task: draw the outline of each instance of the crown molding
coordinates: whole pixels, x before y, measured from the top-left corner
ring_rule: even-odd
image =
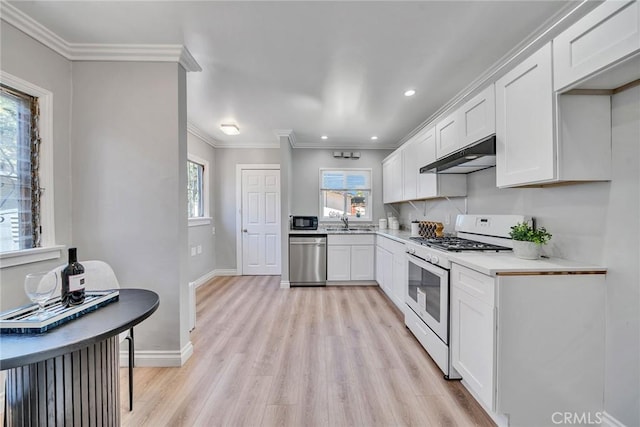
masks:
[[[185,46],[181,45],[146,44],[98,44],[70,43],[65,40],[14,6],[4,1],[0,1],[0,15],[1,19],[67,59],[73,61],[114,61],[137,62],[177,62],[189,72],[198,72],[203,70]]]
[[[277,129],[273,131],[277,138],[278,136],[278,140],[283,137],[287,137],[290,145],[292,148],[296,148],[296,140],[294,132],[292,129]]]
[[[69,47],[69,43],[47,28],[14,6],[3,0],[0,3],[0,19],[15,27],[26,34],[53,50],[62,56],[68,59],[70,54]]]
[[[244,149],[279,149],[281,145],[277,142],[266,142],[262,143],[258,142],[219,142],[216,146],[216,148]]]
[[[187,124],[187,132],[200,139],[209,145],[214,148],[218,148],[220,146],[220,142],[211,137],[211,136],[198,127],[192,122],[188,121]]]
[[[332,143],[326,143],[326,140],[321,143],[297,143],[294,148],[307,149],[327,149],[344,151],[357,150],[394,150],[399,147],[393,144],[384,144],[373,146],[369,145],[366,143],[352,143],[348,144]]]

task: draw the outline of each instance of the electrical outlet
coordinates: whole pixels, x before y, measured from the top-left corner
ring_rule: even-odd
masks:
[[[201,254],[202,252],[202,247],[203,246],[199,245],[197,247],[197,254]]]
[[[196,254],[196,247],[194,246],[195,247],[191,247],[191,256],[195,256]]]
[[[450,225],[451,221],[451,215],[447,213],[445,217],[445,225]]]
[[[216,234],[216,230],[215,227],[212,227],[212,235],[215,235]]]

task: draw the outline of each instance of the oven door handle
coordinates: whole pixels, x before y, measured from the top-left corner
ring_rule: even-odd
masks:
[[[406,251],[408,261],[420,267],[441,278],[446,277],[448,273],[448,270],[438,266],[429,263],[425,261],[421,258]]]

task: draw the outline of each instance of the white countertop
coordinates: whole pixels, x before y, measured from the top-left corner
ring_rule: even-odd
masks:
[[[493,252],[486,253],[482,252],[454,252],[442,251],[450,258],[451,262],[467,267],[484,274],[493,276],[520,273],[598,272],[606,272],[606,267],[557,258],[542,258],[538,260],[530,260],[520,259],[510,252],[503,252],[499,253]],[[328,231],[322,227],[317,230],[290,230],[289,235],[305,234],[376,234],[403,243],[410,241],[411,234],[409,230],[397,230],[385,229],[381,230],[376,227],[371,227],[374,231],[351,230],[347,232],[341,231]]]
[[[528,260],[519,258],[510,252],[493,253],[447,252],[452,262],[472,269],[481,273],[492,276],[499,275],[504,275],[516,273],[535,273],[584,272],[606,272],[606,267],[556,258],[542,258],[538,260]]]

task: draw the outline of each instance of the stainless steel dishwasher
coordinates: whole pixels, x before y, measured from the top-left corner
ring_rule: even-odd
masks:
[[[289,240],[289,280],[291,286],[325,286],[327,274],[326,236],[322,235],[290,235]]]

